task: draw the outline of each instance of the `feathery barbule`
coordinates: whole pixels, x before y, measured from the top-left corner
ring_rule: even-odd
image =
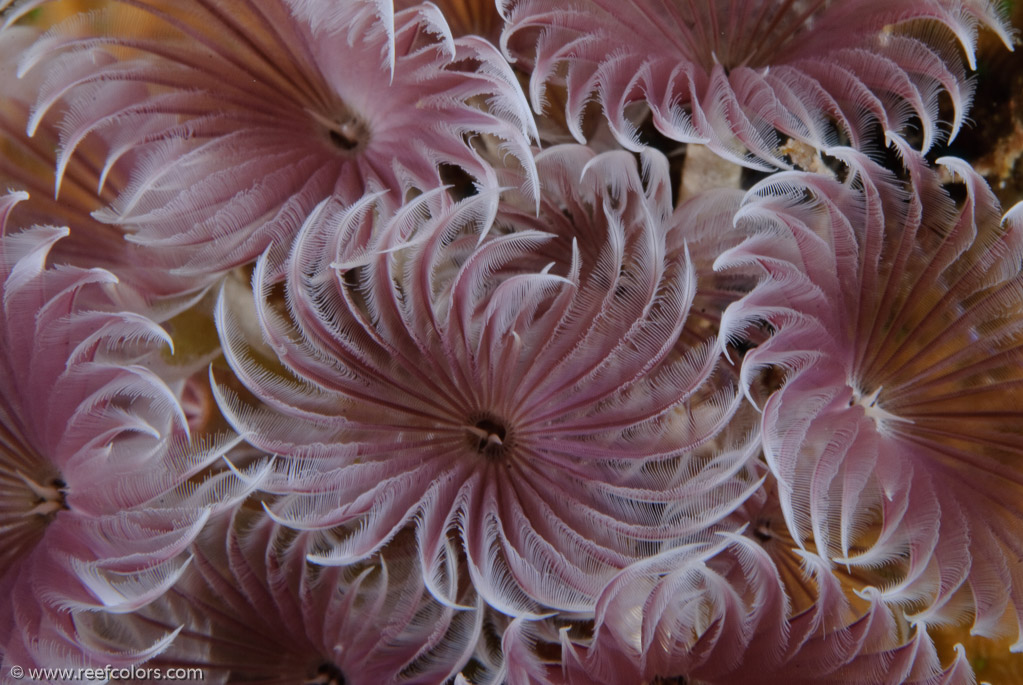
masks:
[[[476,135],[495,140],[501,151],[527,170],[529,192],[536,196],[537,182],[528,144],[535,131],[526,99],[498,50],[477,36],[452,37],[442,15],[429,4],[395,14],[389,3],[358,0],[342,3],[185,1],[180,3],[122,2],[71,18],[50,29],[20,57],[19,74],[46,73],[27,129],[31,135],[47,116],[60,116],[57,188],[78,146],[100,135],[109,147],[101,176],[132,154],[129,182],[96,218],[121,227],[129,240],[157,250],[165,269],[188,275],[215,273],[252,260],[272,242],[290,239],[319,201],[336,194],[353,203],[368,190],[390,190],[392,198],[441,186],[441,166],[460,167],[479,187],[493,187],[494,172],[467,139]],[[8,24],[47,0],[18,4]]]
[[[631,104],[646,103],[653,124],[661,134],[678,141],[704,144],[730,161],[768,171],[789,166],[779,148],[787,135],[820,150],[840,143],[870,149],[878,145],[877,136],[918,136],[924,152],[947,135],[953,138],[963,124],[973,91],[963,67],[960,51],[973,67],[977,25],[995,30],[1011,50],[1012,38],[994,3],[984,0],[865,0],[858,2],[820,0],[715,2],[586,0],[553,3],[548,0],[499,0],[507,24],[502,40],[506,53],[530,73],[530,90],[535,111],[542,112],[546,83],[563,83],[567,89],[566,114],[571,130],[582,143],[582,119],[587,103],[596,98],[620,144],[631,150],[643,145]],[[954,118],[943,127],[938,113],[939,94],[951,97]]]

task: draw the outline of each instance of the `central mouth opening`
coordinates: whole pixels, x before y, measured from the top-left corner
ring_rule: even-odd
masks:
[[[328,130],[328,136],[333,145],[341,150],[350,151],[356,149],[361,144],[360,127],[356,121],[350,119],[342,123],[337,124]]]
[[[325,115],[312,109],[306,109],[307,113],[312,117],[333,148],[344,153],[351,153],[366,146],[369,135],[369,130],[366,124],[358,117],[340,106],[340,113],[334,112],[334,116]]]
[[[489,459],[498,459],[504,456],[510,450],[511,438],[510,432],[503,420],[491,414],[487,413],[471,418],[466,428],[468,444],[476,453]]]
[[[21,472],[17,472],[18,476],[35,496],[32,509],[28,513],[50,518],[59,511],[69,509],[66,502],[66,483],[60,478],[53,478],[41,484]]]
[[[882,403],[883,387],[878,387],[872,391],[863,391],[852,385],[852,396],[848,403],[849,408],[858,405],[862,407],[866,416],[873,420],[878,429],[883,433],[888,433],[894,430],[899,430],[899,426],[915,423],[911,418],[902,417],[885,409]]]

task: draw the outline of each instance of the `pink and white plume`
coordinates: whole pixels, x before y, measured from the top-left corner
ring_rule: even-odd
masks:
[[[621,153],[597,156],[581,147],[561,151],[563,164],[581,173],[571,201],[575,226],[550,221],[555,230],[578,230],[569,263],[549,264],[545,247],[560,236],[531,229],[490,234],[495,195],[486,193],[453,204],[443,191],[427,192],[391,215],[373,196],[351,206],[326,202],[308,219],[291,252],[269,250],[259,261],[254,275],[257,315],[268,348],[246,341],[238,314],[220,306],[217,322],[232,369],[263,406],[251,406],[222,390],[220,406],[248,442],[278,456],[281,469],[264,486],[282,497],[269,510],[283,524],[301,529],[335,529],[335,544],[316,557],[319,563],[348,564],[371,555],[406,525],[414,522],[428,584],[437,595],[463,553],[474,586],[490,605],[510,615],[535,615],[548,609],[590,613],[603,584],[618,570],[665,544],[704,535],[722,522],[757,485],[750,464],[758,443],[749,425],[714,444],[739,403],[733,387],[715,373],[719,355],[715,340],[681,351],[677,344],[695,294],[693,267],[684,250],[670,255],[665,248],[666,208],[660,205],[666,163],[654,159],[644,183],[631,156]],[[270,274],[287,273],[282,302]]]
[[[633,104],[644,103],[658,132],[676,141],[704,144],[731,161],[766,171],[789,166],[778,149],[787,135],[820,150],[839,144],[868,149],[877,135],[907,137],[917,127],[924,152],[945,136],[954,137],[964,122],[973,91],[955,42],[971,66],[978,24],[996,30],[1008,47],[1013,41],[994,3],[984,0],[753,1],[724,2],[669,0],[579,0],[555,3],[544,0],[502,0],[499,4],[507,22],[502,41],[507,53],[525,63],[534,109],[543,110],[547,85],[555,83],[566,88],[566,116],[573,133],[582,142],[582,119],[588,102],[596,98],[620,143],[630,150],[642,146]],[[954,119],[943,127],[938,112],[940,95],[951,98]]]
[[[114,200],[126,186],[135,155],[126,154],[111,168],[104,171],[104,163],[110,151],[110,143],[100,136],[91,136],[79,143],[74,156],[61,168],[62,180],[60,193],[55,195],[54,189],[62,134],[59,123],[48,119],[39,122],[31,138],[25,134],[35,101],[46,80],[42,69],[22,78],[17,77],[17,62],[39,37],[38,29],[15,25],[0,32],[0,91],[4,94],[0,106],[0,189],[26,191],[30,197],[19,202],[12,212],[11,223],[16,226],[53,225],[69,227],[69,234],[51,246],[50,259],[55,262],[76,264],[81,267],[100,267],[115,274],[120,281],[130,283],[140,297],[154,303],[167,297],[207,288],[210,280],[169,274],[157,253],[125,240],[121,228],[97,220],[92,214]]]
[[[587,641],[562,638],[562,659],[568,683],[673,682],[787,684],[843,683],[865,685],[976,685],[973,670],[961,649],[950,663],[943,664],[926,625],[914,625],[899,606],[884,602],[880,588],[891,579],[884,568],[838,567],[815,553],[798,547],[787,531],[774,487],[768,487],[749,498],[740,511],[751,523],[741,534],[721,532],[715,541],[678,547],[644,559],[623,570],[609,583],[597,604],[594,639]]]
[[[218,272],[253,259],[272,242],[291,240],[312,208],[334,193],[353,203],[368,190],[389,190],[396,205],[413,189],[425,191],[442,185],[441,168],[460,168],[480,187],[494,187],[494,171],[468,139],[478,138],[527,170],[529,190],[535,197],[538,182],[532,167],[529,140],[535,133],[527,102],[507,63],[492,45],[474,36],[453,39],[442,15],[429,3],[394,14],[390,2],[317,3],[279,0],[238,2],[187,0],[173,3],[123,2],[66,20],[50,30],[21,56],[19,74],[41,71],[46,75],[27,129],[31,135],[46,117],[59,113],[62,134],[57,159],[57,188],[75,151],[91,137],[102,136],[109,148],[101,177],[127,155],[134,156],[128,185],[95,217],[122,228],[129,239],[158,252],[167,270],[193,275]],[[8,17],[8,24],[46,0],[20,4]]]
[[[949,157],[938,161],[961,183],[962,201],[953,203],[933,172],[908,150],[902,149],[912,180],[905,184],[852,150],[833,150],[850,167],[846,183],[794,172],[775,175],[753,189],[736,220],[754,225],[759,233],[720,258],[719,267],[756,264],[764,271],[761,285],[726,313],[722,334],[739,337],[752,321],[766,320],[777,332],[743,360],[744,387],[763,408],[763,437],[767,461],[778,482],[780,505],[795,544],[829,566],[881,570],[889,580],[870,590],[888,607],[897,607],[915,627],[972,622],[972,633],[989,637],[1018,636],[1023,607],[1019,502],[1023,492],[1023,474],[1018,467],[1023,448],[1023,323],[1023,213],[1019,204],[1003,216],[989,188],[964,162]],[[758,381],[763,368],[784,368],[784,384],[770,396]]]
[[[91,637],[82,644],[98,658],[122,658],[172,630],[177,636],[144,665],[163,669],[202,668],[203,682],[330,683],[349,685],[424,685],[448,682],[469,662],[480,636],[482,615],[476,608],[457,608],[440,604],[424,587],[413,540],[408,535],[368,561],[343,568],[314,566],[306,559],[316,548],[316,533],[295,533],[276,524],[262,510],[245,506],[212,519],[193,547],[194,561],[171,591],[131,616],[94,615],[80,619],[81,632]],[[464,603],[476,603],[470,586],[450,589]]]
[[[0,238],[0,289],[2,293],[0,345],[0,592],[11,600],[0,613],[0,650],[7,664],[32,665],[59,648],[45,638],[42,624],[65,626],[75,611],[127,612],[149,602],[171,586],[187,564],[187,546],[216,508],[240,495],[259,477],[257,463],[239,479],[217,462],[237,438],[191,439],[176,394],[145,365],[146,358],[170,342],[165,332],[145,316],[115,309],[117,280],[106,270],[45,266],[51,245],[69,233],[66,229],[38,225]],[[11,209],[25,194],[15,193],[0,197],[0,219],[5,227]]]

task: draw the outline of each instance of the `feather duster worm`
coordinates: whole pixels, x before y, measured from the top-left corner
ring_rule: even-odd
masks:
[[[212,520],[193,548],[194,560],[185,575],[165,596],[130,616],[96,614],[79,618],[80,646],[98,659],[121,658],[167,633],[180,630],[164,650],[147,661],[146,666],[167,670],[182,667],[201,667],[204,682],[339,683],[346,685],[425,685],[450,681],[468,661],[479,639],[481,616],[477,609],[440,605],[425,589],[412,540],[403,538],[371,560],[345,568],[312,566],[305,557],[315,549],[315,534],[284,530],[261,510],[244,507]],[[476,603],[470,587],[450,588],[465,603]]]
[[[726,313],[722,334],[736,336],[752,321],[766,320],[777,332],[743,360],[744,388],[763,405],[763,438],[768,465],[778,481],[780,506],[797,547],[817,554],[825,565],[876,570],[888,579],[870,590],[875,600],[902,613],[918,628],[971,620],[974,635],[1017,635],[1023,595],[1020,535],[1023,474],[1018,467],[1023,447],[1023,274],[1023,208],[1019,204],[1001,219],[997,202],[983,181],[961,161],[948,158],[939,161],[963,181],[964,199],[953,203],[932,172],[906,149],[902,151],[913,178],[908,188],[852,150],[834,150],[851,168],[845,184],[794,172],[774,176],[753,189],[737,220],[757,226],[762,232],[722,256],[719,265],[756,264],[765,272],[761,284]],[[786,369],[787,379],[764,403],[757,380],[759,370],[771,365]]]
[[[221,408],[250,443],[279,456],[282,470],[264,486],[284,497],[269,508],[280,522],[301,529],[338,527],[335,546],[316,557],[322,563],[348,564],[372,554],[408,522],[415,521],[428,583],[436,593],[463,545],[474,586],[489,604],[511,615],[534,614],[547,608],[588,613],[609,576],[657,546],[714,529],[757,485],[748,465],[756,449],[755,433],[737,431],[737,438],[708,447],[735,411],[737,395],[713,374],[719,358],[714,340],[680,354],[676,347],[694,296],[693,267],[684,252],[666,254],[662,208],[648,194],[664,186],[655,163],[645,187],[632,160],[617,154],[590,158],[573,199],[581,219],[599,217],[598,228],[578,228],[593,244],[574,243],[568,266],[545,265],[544,246],[556,236],[528,229],[489,236],[495,195],[484,194],[453,204],[441,190],[424,194],[389,217],[372,196],[350,207],[326,202],[307,221],[290,255],[269,251],[259,260],[254,277],[258,318],[271,352],[247,345],[235,314],[221,306],[217,320],[229,362],[246,387],[268,406],[254,409],[221,391]],[[276,307],[271,273],[286,272],[286,317]]]
[[[51,246],[50,259],[59,263],[73,263],[81,267],[98,267],[114,273],[120,281],[130,283],[137,294],[151,301],[208,287],[210,279],[176,276],[163,268],[158,254],[125,240],[121,228],[98,221],[92,214],[114,200],[127,185],[129,171],[136,160],[133,154],[125,154],[109,169],[102,168],[111,147],[101,136],[90,136],[79,144],[74,155],[62,169],[62,182],[59,196],[54,195],[61,132],[58,125],[48,120],[40,121],[31,138],[25,135],[35,101],[45,81],[40,69],[21,79],[16,76],[18,58],[39,38],[39,31],[27,27],[16,26],[0,32],[0,90],[4,95],[0,109],[0,188],[26,191],[30,196],[13,209],[12,223],[23,226],[40,225],[68,226],[70,234]]]
[[[606,588],[597,604],[595,634],[590,642],[562,638],[565,672],[569,683],[673,682],[785,684],[839,683],[880,684],[976,685],[972,670],[961,649],[951,663],[943,666],[926,627],[910,623],[901,608],[884,602],[879,588],[891,579],[880,569],[838,567],[809,550],[799,548],[787,532],[774,486],[759,492],[741,507],[751,526],[741,533],[721,533],[715,541],[675,548],[636,563],[620,572]]]
[[[259,476],[256,470],[246,471],[241,482],[226,469],[212,469],[232,440],[190,445],[185,420],[174,392],[143,364],[145,354],[170,340],[157,325],[140,315],[112,310],[107,291],[116,281],[107,271],[70,268],[45,269],[49,246],[67,234],[67,229],[35,227],[0,239],[0,282],[2,286],[0,349],[0,591],[11,600],[0,614],[0,645],[8,662],[29,666],[59,647],[43,638],[49,627],[59,635],[75,610],[131,611],[160,595],[184,569],[186,547],[216,507],[238,495]],[[0,217],[6,228],[7,216],[23,192],[0,197]]]
[[[398,203],[411,188],[426,190],[440,186],[439,165],[461,167],[480,186],[493,186],[493,170],[465,139],[479,134],[493,139],[528,171],[532,168],[528,139],[534,128],[523,93],[496,48],[476,37],[452,38],[442,16],[430,4],[394,15],[389,3],[357,1],[341,3],[189,1],[185,2],[127,2],[67,20],[45,34],[21,59],[20,74],[44,69],[45,79],[28,127],[32,134],[55,105],[63,109],[61,146],[58,155],[58,191],[67,165],[84,139],[101,134],[110,144],[101,178],[128,153],[136,156],[127,185],[96,218],[122,227],[130,240],[158,250],[167,268],[183,274],[214,273],[251,260],[272,242],[291,239],[319,201],[335,193],[353,203],[368,189],[389,189]],[[8,24],[41,3],[30,1],[11,14]],[[534,196],[538,179],[527,172]],[[149,18],[144,32],[134,27]]]
[[[667,137],[681,142],[705,144],[723,157],[765,171],[788,166],[778,150],[780,133],[821,149],[845,142],[859,148],[875,145],[877,129],[890,136],[905,136],[918,125],[923,151],[946,134],[939,125],[938,98],[944,92],[951,98],[954,114],[948,133],[953,138],[964,121],[973,88],[952,45],[957,39],[972,68],[976,27],[979,23],[998,31],[1006,45],[1012,44],[1002,19],[987,0],[917,0],[717,2],[583,0],[555,5],[543,0],[504,0],[499,3],[508,22],[502,40],[508,54],[531,60],[531,96],[537,112],[543,108],[546,83],[564,80],[567,118],[577,139],[582,140],[581,118],[594,92],[619,142],[629,150],[642,146],[628,106],[639,101],[648,104],[655,128]]]

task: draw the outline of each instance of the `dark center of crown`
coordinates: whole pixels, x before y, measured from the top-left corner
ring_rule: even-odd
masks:
[[[368,129],[356,117],[352,116],[338,121],[330,122],[327,128],[328,138],[334,147],[342,151],[351,152],[363,146],[368,136]]]
[[[333,149],[346,153],[350,153],[364,147],[369,137],[369,130],[366,124],[357,116],[349,112],[342,104],[330,115],[325,115],[311,109],[306,110],[315,122]]]
[[[770,519],[758,519],[753,529],[754,536],[761,542],[766,542],[770,540],[774,537],[771,527],[771,523]]]
[[[59,511],[69,509],[66,502],[66,483],[61,479],[56,477],[42,483],[39,483],[18,471],[17,475],[34,495],[33,507],[28,513],[50,519]]]
[[[512,442],[510,432],[503,420],[489,413],[485,413],[471,418],[465,427],[468,444],[476,453],[488,459],[497,460],[508,454]]]
[[[333,129],[329,130],[328,135],[332,143],[337,147],[344,150],[351,150],[357,147],[359,141],[354,134],[350,126],[343,126],[338,129]]]

